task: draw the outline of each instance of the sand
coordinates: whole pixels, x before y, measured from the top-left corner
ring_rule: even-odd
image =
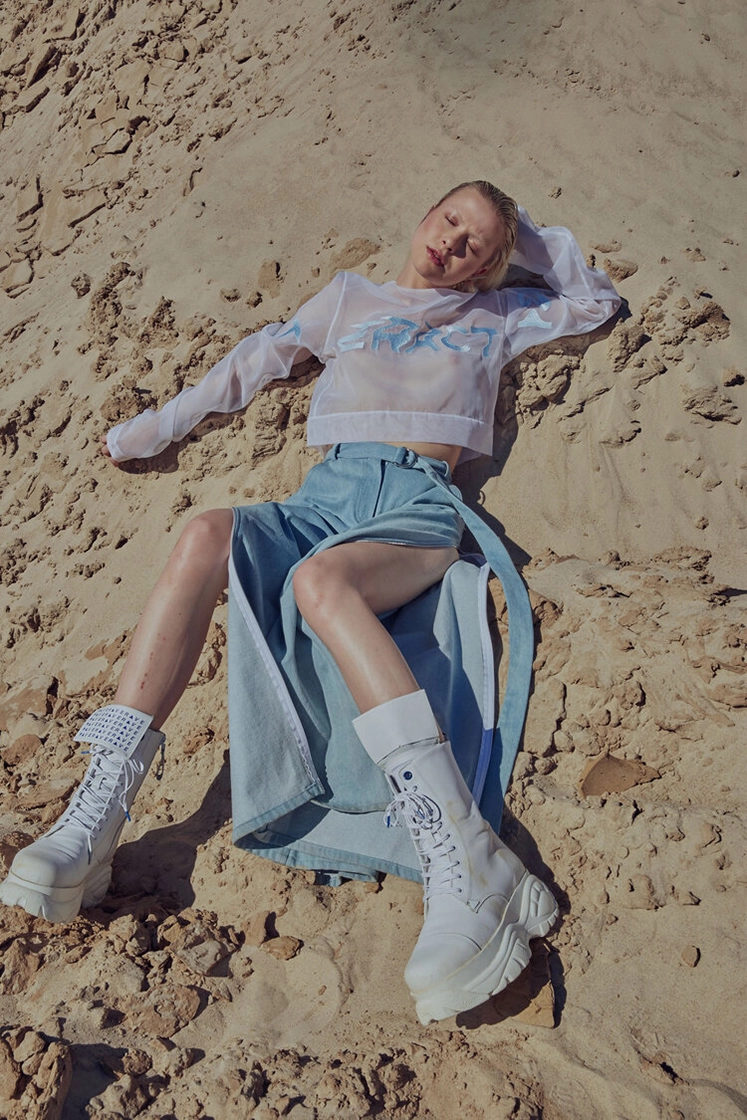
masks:
[[[536,673],[525,740],[507,803],[505,836],[559,896],[562,917],[516,985],[481,1009],[427,1028],[418,1024],[401,973],[421,923],[420,889],[397,879],[332,888],[231,848],[226,758],[225,605],[219,607],[196,677],[169,723],[165,778],[149,776],[115,862],[113,891],[101,907],[62,927],[5,908],[0,915],[0,1114],[4,1117],[314,1118],[732,1120],[747,1114],[744,1039],[745,454],[743,85],[746,12],[739,0],[653,0],[594,4],[408,0],[198,0],[193,4],[100,0],[5,1],[0,19],[0,385],[2,389],[2,609],[0,855],[3,864],[55,819],[86,765],[71,738],[89,711],[107,700],[144,598],[180,529],[197,510],[289,495],[318,454],[303,445],[304,422],[317,366],[260,393],[243,416],[212,418],[156,459],[117,470],[96,451],[107,426],[195,381],[246,332],[288,315],[341,267],[383,280],[397,276],[410,232],[429,204],[457,181],[484,176],[511,190],[538,222],[571,226],[588,256],[611,271],[627,303],[615,325],[523,355],[505,372],[497,416],[495,457],[462,468],[456,481],[506,537],[530,589],[538,623]]]

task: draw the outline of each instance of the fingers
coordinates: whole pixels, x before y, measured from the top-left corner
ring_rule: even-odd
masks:
[[[115,466],[120,466],[120,462],[113,458],[110,451],[105,437],[100,437],[100,448],[99,446],[100,453],[110,460]]]

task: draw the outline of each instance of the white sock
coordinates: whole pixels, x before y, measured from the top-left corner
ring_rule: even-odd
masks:
[[[399,747],[440,738],[440,731],[424,689],[392,700],[377,706],[353,720],[353,726],[366,752],[377,765],[381,765],[388,755]]]

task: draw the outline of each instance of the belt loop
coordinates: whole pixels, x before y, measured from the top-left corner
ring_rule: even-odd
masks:
[[[413,453],[407,448],[401,446],[396,448],[395,454],[393,460],[397,465],[404,466],[410,466],[411,462],[410,457]]]
[[[335,460],[339,458],[340,449],[342,444],[338,441],[331,449],[332,456]]]

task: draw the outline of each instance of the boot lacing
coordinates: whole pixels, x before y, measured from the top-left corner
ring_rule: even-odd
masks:
[[[421,864],[424,890],[424,902],[437,893],[446,894],[461,893],[462,888],[454,884],[461,878],[459,857],[455,856],[456,846],[450,843],[451,835],[445,828],[440,807],[436,802],[424,795],[405,791],[397,795],[388,807],[385,818],[387,827],[405,825],[409,829]]]
[[[143,774],[146,768],[142,761],[129,759],[122,750],[110,746],[96,745],[92,750],[81,752],[92,756],[92,761],[82,783],[64,816],[64,824],[76,824],[87,832],[87,845],[90,858],[92,851],[92,838],[106,822],[106,817],[114,799],[124,811],[126,819],[130,820],[127,795],[137,777]]]

